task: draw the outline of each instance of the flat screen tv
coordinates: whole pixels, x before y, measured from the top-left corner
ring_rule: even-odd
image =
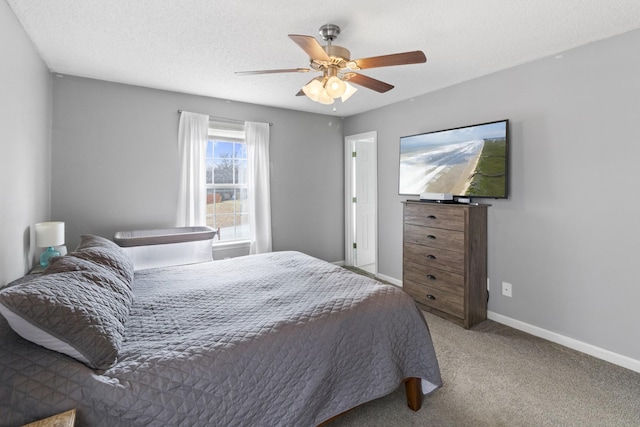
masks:
[[[508,149],[509,141],[508,120],[498,121],[400,137],[399,190],[399,195],[419,195],[423,193],[448,193],[455,197],[474,198],[508,198]]]

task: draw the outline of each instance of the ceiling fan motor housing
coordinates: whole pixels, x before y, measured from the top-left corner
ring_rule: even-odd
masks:
[[[328,64],[318,64],[321,66],[315,69],[322,69],[331,68],[331,66],[335,66],[339,68],[343,68],[345,63],[350,60],[350,51],[343,47],[332,44],[332,41],[336,39],[340,33],[340,26],[333,24],[326,24],[319,28],[319,33],[327,43],[323,48],[332,61]]]
[[[340,28],[338,25],[332,24],[326,24],[322,26],[321,26],[319,30],[319,34],[321,35],[323,39],[328,41],[330,42],[336,38],[340,33]]]

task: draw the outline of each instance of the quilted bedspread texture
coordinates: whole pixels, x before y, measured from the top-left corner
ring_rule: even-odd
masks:
[[[439,367],[426,323],[411,298],[395,286],[387,285],[297,252],[277,252],[198,264],[137,271],[132,285],[135,296],[125,328],[124,340],[114,367],[98,372],[67,356],[40,347],[14,334],[4,319],[0,319],[0,426],[15,426],[77,407],[76,426],[313,426],[351,408],[394,391],[407,376],[423,378],[423,391],[430,392],[441,385]]]

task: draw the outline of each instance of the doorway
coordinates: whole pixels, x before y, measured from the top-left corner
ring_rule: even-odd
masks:
[[[377,132],[374,131],[345,137],[345,230],[346,234],[345,263],[347,267],[354,267],[373,275],[377,275]]]

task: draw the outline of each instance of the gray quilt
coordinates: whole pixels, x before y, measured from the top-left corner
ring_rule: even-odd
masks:
[[[77,426],[314,426],[346,410],[394,391],[405,377],[421,377],[426,394],[441,385],[440,372],[427,326],[411,298],[398,289],[297,252],[278,252],[206,263],[138,271],[133,282],[134,299],[117,363],[106,371],[95,371],[69,357],[38,346],[18,336],[0,318],[0,426],[14,426],[77,407]]]

